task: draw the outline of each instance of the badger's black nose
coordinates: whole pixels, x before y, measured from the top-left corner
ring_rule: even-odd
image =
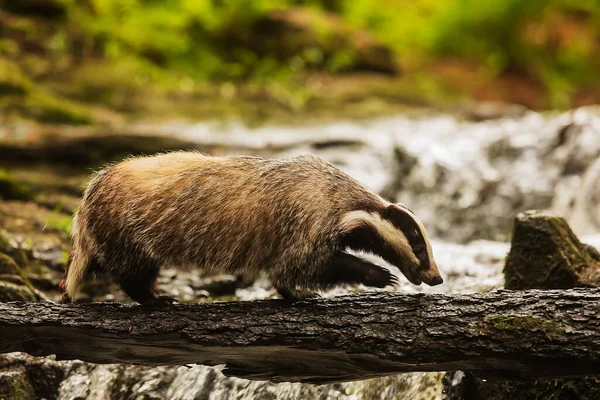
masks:
[[[443,278],[440,276],[438,276],[434,278],[429,282],[428,282],[430,286],[434,286],[439,285],[443,283]]]

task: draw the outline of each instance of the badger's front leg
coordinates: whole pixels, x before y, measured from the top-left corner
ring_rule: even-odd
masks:
[[[277,292],[281,295],[283,299],[290,301],[297,301],[310,299],[315,298],[319,298],[320,296],[319,294],[308,290],[293,288],[294,289],[288,288],[276,287]]]
[[[341,251],[334,256],[329,265],[325,270],[326,275],[325,280],[328,286],[334,286],[342,284],[357,284],[361,283],[367,286],[382,288],[389,285],[393,286],[398,285],[398,278],[388,270],[348,253]]]
[[[282,298],[289,301],[297,301],[320,297],[318,293],[313,292],[308,289],[308,287],[318,289],[323,285],[315,284],[306,285],[307,283],[312,282],[312,275],[305,273],[309,269],[297,268],[291,268],[279,267],[273,269],[271,272],[271,280],[274,287]]]

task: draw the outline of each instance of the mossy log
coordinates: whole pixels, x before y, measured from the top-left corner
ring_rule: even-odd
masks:
[[[367,294],[289,303],[281,300],[245,302],[182,304],[156,308],[110,303],[63,305],[46,302],[17,302],[0,304],[0,353],[21,351],[38,356],[56,354],[58,359],[78,359],[95,363],[118,363],[156,365],[181,365],[195,363],[210,365],[225,364],[224,374],[250,379],[322,383],[356,380],[410,371],[437,371],[456,370],[473,371],[480,375],[511,377],[519,379],[600,374],[600,289],[574,289],[565,291],[500,291],[452,296],[415,294]]]

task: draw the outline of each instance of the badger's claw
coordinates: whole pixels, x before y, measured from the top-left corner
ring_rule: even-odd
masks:
[[[156,296],[146,300],[142,304],[146,306],[165,306],[170,305],[177,301],[175,298],[168,296],[161,295],[163,296]]]
[[[296,299],[297,300],[302,300],[319,298],[321,297],[318,293],[309,291],[298,291],[298,293]]]
[[[322,297],[317,293],[306,290],[291,289],[293,290],[287,289],[279,288],[278,291],[282,298],[288,301],[298,301],[317,298]]]
[[[72,303],[72,300],[67,293],[63,293],[61,297],[61,304],[67,304]]]
[[[364,284],[368,286],[383,288],[387,286],[395,286],[399,284],[398,278],[385,268],[378,266],[372,265],[366,274]]]
[[[173,297],[164,295],[160,295],[162,296],[158,296],[158,300],[160,300],[169,304],[171,304],[178,301],[177,300],[177,299]]]

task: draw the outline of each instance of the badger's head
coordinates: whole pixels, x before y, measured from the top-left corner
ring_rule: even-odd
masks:
[[[362,210],[353,211],[346,214],[343,219],[343,225],[348,231],[346,243],[348,247],[357,250],[366,251],[382,258],[399,269],[411,283],[418,285],[423,282],[431,286],[440,285],[443,281],[433,257],[430,243],[424,226],[414,213],[401,203],[387,205],[379,210],[369,212]]]

